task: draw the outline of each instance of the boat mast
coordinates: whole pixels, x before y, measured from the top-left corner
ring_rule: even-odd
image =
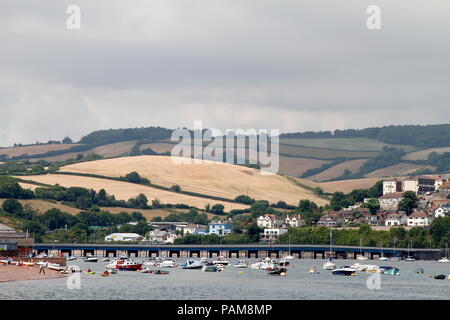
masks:
[[[332,231],[330,226],[330,250],[331,260],[333,256],[332,251]]]

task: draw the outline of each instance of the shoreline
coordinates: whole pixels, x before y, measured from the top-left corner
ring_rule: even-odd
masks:
[[[24,266],[4,265],[0,265],[0,283],[19,281],[26,280],[42,280],[62,278],[65,276],[57,271],[46,268],[44,273],[39,274],[39,267],[33,266]]]

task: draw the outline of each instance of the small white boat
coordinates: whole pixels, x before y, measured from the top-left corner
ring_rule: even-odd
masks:
[[[201,263],[206,263],[204,264],[208,263],[208,259],[206,257],[202,257],[200,260]]]
[[[360,261],[364,261],[368,260],[368,258],[364,256],[360,255],[355,258]]]
[[[23,262],[21,263],[25,266],[34,266],[37,264],[33,262]]]
[[[287,260],[291,260],[295,258],[291,255],[286,255],[288,256],[285,256],[281,259]]]
[[[98,262],[98,257],[88,256],[84,258],[83,261],[86,262]]]
[[[379,257],[378,260],[381,261],[389,261],[389,259],[388,258],[383,256],[384,257]]]
[[[264,259],[259,261],[259,262],[252,264],[251,263],[251,268],[254,269],[266,270],[270,269],[271,270],[275,268],[278,265],[276,261],[268,257],[267,257]]]
[[[448,244],[446,244],[446,256],[438,260],[441,263],[446,263],[450,262],[450,260],[448,258]]]
[[[148,268],[144,268],[139,271],[141,273],[152,273],[152,270]]]
[[[239,260],[235,265],[234,263],[234,267],[239,268],[247,268],[248,266],[248,264],[246,260]]]
[[[164,268],[175,268],[177,265],[174,260],[170,259],[167,259],[158,264],[159,267]]]
[[[56,263],[49,263],[47,266],[47,268],[53,270],[58,271],[62,271],[66,269],[66,267],[64,267]]]
[[[107,258],[104,258],[100,261],[103,262],[109,262],[110,261],[109,257],[105,257]]]
[[[185,263],[179,265],[183,269],[202,269],[203,265],[200,261],[196,260],[187,260]]]
[[[72,261],[77,259],[77,258],[73,256],[69,256],[65,259],[67,259],[67,261]]]
[[[327,259],[329,260],[323,265],[323,270],[332,270],[336,269],[336,267],[335,263],[333,263],[331,259]]]
[[[407,249],[408,254],[407,259],[406,257],[405,261],[409,261],[411,262],[415,261],[415,258],[414,257],[410,255],[410,248],[412,248],[412,241],[410,241],[410,244],[408,246],[408,251]]]
[[[229,263],[229,261],[224,258],[226,257],[222,256],[219,256],[218,260],[213,261],[213,264],[217,264],[228,265]]]

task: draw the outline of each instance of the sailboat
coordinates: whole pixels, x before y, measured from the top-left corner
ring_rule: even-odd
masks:
[[[369,259],[363,255],[362,252],[362,240],[360,237],[360,253],[357,257],[357,260],[364,261]]]
[[[381,257],[378,258],[379,261],[386,261],[390,260],[388,258],[384,256],[384,252],[385,251],[381,250]],[[382,247],[381,242],[381,238],[380,241],[380,247]]]
[[[410,255],[410,247],[412,247],[412,241],[410,241],[410,244],[408,246],[408,255],[406,259],[404,260],[407,261],[413,261],[411,262],[415,261],[415,258]]]
[[[332,262],[332,257],[329,257],[327,262],[325,264],[324,262],[323,269],[326,270],[332,270],[336,269],[336,265]],[[332,232],[330,228],[330,252],[332,252]]]
[[[284,260],[290,260],[295,258],[291,255],[290,240],[290,235],[289,238],[289,253],[288,255],[283,257]]]
[[[448,243],[446,243],[446,257],[442,258],[438,260],[441,263],[446,263],[450,262],[450,260],[448,258]]]
[[[399,258],[396,254],[396,249],[395,251],[396,245],[396,237],[394,237],[394,256],[389,260],[392,261],[399,261]]]

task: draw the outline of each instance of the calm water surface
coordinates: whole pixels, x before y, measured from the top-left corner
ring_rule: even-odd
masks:
[[[333,276],[330,271],[321,270],[325,260],[293,259],[285,277],[267,275],[266,271],[249,269],[237,269],[230,265],[224,272],[216,273],[203,272],[199,270],[166,269],[171,273],[166,275],[143,274],[138,272],[122,271],[108,277],[101,277],[99,273],[103,272],[106,263],[85,263],[81,261],[68,262],[77,265],[84,271],[89,267],[98,273],[91,275],[81,274],[81,290],[68,289],[66,284],[67,278],[47,280],[21,281],[0,284],[0,299],[116,299],[184,300],[195,299],[236,299],[240,300],[251,299],[261,300],[266,299],[355,299],[450,299],[450,281],[428,278],[432,274],[450,274],[450,264],[442,264],[430,261],[398,262],[335,260],[336,266],[350,265],[356,262],[368,264],[396,266],[400,269],[400,276],[381,275],[381,290],[368,290],[366,283],[369,273],[359,272],[354,277]],[[320,274],[316,275],[306,273],[314,264],[320,268]],[[425,270],[425,274],[416,274],[415,269],[420,267]],[[237,260],[230,259],[231,265]],[[252,263],[258,260],[248,260]],[[180,258],[176,262],[183,262]]]

